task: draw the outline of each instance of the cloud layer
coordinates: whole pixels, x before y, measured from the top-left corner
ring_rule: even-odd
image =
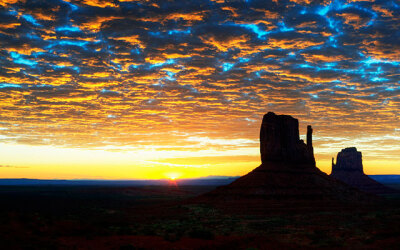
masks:
[[[390,147],[388,157],[399,156],[400,64],[400,6],[397,1],[373,1],[251,0],[245,1],[201,0],[167,1],[45,0],[39,1],[0,1],[0,108],[0,142],[89,148],[133,146],[137,148],[151,148],[195,151],[210,147],[221,150],[243,147],[256,147],[261,116],[268,111],[290,114],[300,119],[303,131],[306,124],[313,124],[321,155],[333,155],[344,143],[333,140],[336,136],[371,151],[382,146]]]

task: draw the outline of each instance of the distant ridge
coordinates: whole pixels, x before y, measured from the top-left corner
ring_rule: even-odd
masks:
[[[62,186],[130,186],[163,185],[167,186],[171,184],[171,180],[167,179],[149,180],[80,180],[82,179],[76,180],[75,179],[69,180],[63,180],[41,179],[27,179],[23,178],[21,179],[0,179],[0,186],[24,186],[39,185]],[[231,183],[239,177],[219,176],[207,176],[209,177],[195,178],[180,179],[173,181],[178,185],[190,185],[203,186],[207,185],[214,186],[225,185]]]
[[[400,175],[368,175],[368,176],[376,181],[377,181],[384,184],[400,184]]]
[[[9,179],[3,178],[5,179],[0,179],[0,186],[7,186],[30,185],[84,185],[104,185],[127,186],[157,185],[169,185],[170,181],[166,179],[154,180],[97,180],[67,179],[63,180],[39,179],[30,179],[24,178],[16,179],[18,178]],[[239,178],[241,176],[209,176],[207,177],[179,179],[175,181],[180,185],[225,185],[229,184]],[[367,175],[371,178],[383,184],[400,184],[400,175]]]

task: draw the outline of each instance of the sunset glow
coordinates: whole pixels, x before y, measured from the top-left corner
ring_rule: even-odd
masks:
[[[314,130],[314,149],[317,165],[322,171],[330,173],[331,160],[342,148],[355,146],[363,155],[364,169],[367,174],[400,174],[400,4],[396,1],[327,0],[313,1],[286,0],[282,1],[255,0],[243,1],[195,0],[191,1],[45,0],[36,1],[15,0],[0,2],[0,178],[81,179],[170,179],[211,176],[240,176],[260,165],[259,132],[262,116],[269,111],[292,116],[300,120],[300,133],[304,140],[306,125],[311,124]]]
[[[177,173],[168,173],[167,176],[170,180],[175,180],[179,178],[180,175],[181,177],[181,174]]]

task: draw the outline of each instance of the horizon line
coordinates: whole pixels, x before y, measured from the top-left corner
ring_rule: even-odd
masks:
[[[171,179],[170,178],[150,179],[55,179],[48,179],[28,178],[0,178],[0,181],[11,180],[27,180],[48,181],[171,181]],[[185,178],[180,178],[174,179],[174,181],[183,180],[196,180],[203,179],[201,180],[214,179],[221,179],[234,178],[238,178],[242,176],[203,176],[205,177]],[[374,174],[370,175],[367,176],[399,176],[400,178],[400,174]]]

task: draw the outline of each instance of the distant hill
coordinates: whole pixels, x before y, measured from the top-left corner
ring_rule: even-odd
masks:
[[[210,176],[206,177],[187,179],[181,179],[173,181],[168,179],[150,180],[71,180],[31,179],[0,179],[0,186],[19,186],[42,185],[55,185],[78,186],[132,186],[163,185],[171,185],[171,182],[175,183],[178,185],[189,185],[204,186],[208,185],[212,186],[227,185],[235,180],[240,177],[216,176]]]
[[[152,180],[73,180],[68,180],[36,179],[24,179],[0,179],[0,186],[18,186],[41,185],[60,185],[83,186],[135,186],[158,185],[171,185],[171,180],[166,179]],[[207,177],[197,178],[179,179],[175,181],[178,185],[191,185],[200,186],[204,185],[217,186],[230,184],[230,183],[239,178],[239,176],[209,176]],[[383,184],[400,184],[400,175],[369,175],[369,177]]]
[[[400,184],[400,175],[369,175],[369,177],[383,184]]]

